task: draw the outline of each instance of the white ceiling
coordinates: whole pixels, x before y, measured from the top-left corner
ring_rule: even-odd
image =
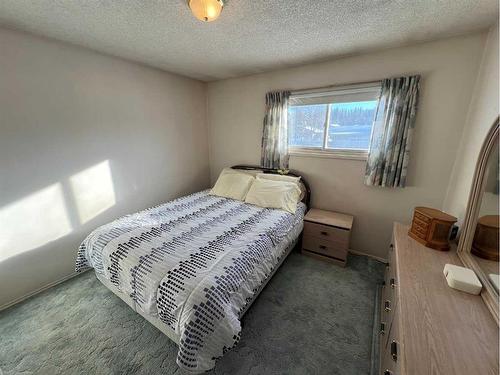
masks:
[[[492,0],[240,0],[229,0],[219,19],[211,23],[202,23],[192,16],[185,0],[0,0],[0,25],[23,30],[91,48],[95,50],[137,61],[172,72],[207,81],[249,74],[383,48],[430,40],[485,29],[498,18],[498,0]]]

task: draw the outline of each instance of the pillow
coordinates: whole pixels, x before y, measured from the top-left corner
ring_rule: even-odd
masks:
[[[299,202],[300,201],[305,197],[306,191],[305,185],[300,181],[302,177],[298,176],[293,176],[277,174],[267,173],[260,173],[255,176],[258,178],[277,181],[284,181],[296,183],[299,188],[301,191],[299,198]]]
[[[247,174],[252,176],[255,177],[259,174],[262,174],[263,172],[262,170],[252,169],[244,170],[246,169],[238,169],[226,168],[223,170],[228,170],[228,173],[234,172],[239,173]]]
[[[299,201],[300,191],[296,183],[284,181],[275,181],[266,179],[256,178],[248,191],[244,202],[267,208],[276,208],[284,210],[293,214],[296,210],[298,201]]]
[[[248,175],[255,177],[258,175],[256,174],[263,174],[263,171],[261,170],[254,170],[248,169],[250,170],[238,169],[234,169],[229,167],[225,167],[221,172],[221,174],[227,174],[231,173],[236,174],[238,173]]]
[[[243,201],[244,200],[251,185],[255,178],[249,174],[239,173],[233,170],[227,172],[226,167],[221,173],[218,179],[209,194]]]
[[[259,173],[255,176],[258,178],[269,180],[280,181],[292,182],[298,185],[300,181],[301,177],[291,176],[278,174],[266,173]]]

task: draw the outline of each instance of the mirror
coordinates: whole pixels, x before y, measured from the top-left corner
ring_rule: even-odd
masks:
[[[499,184],[498,139],[487,161],[484,185],[484,189],[480,197],[479,212],[476,221],[475,231],[471,248],[471,253],[481,269],[493,286],[497,294],[499,289],[499,241],[498,237],[499,233]]]
[[[500,273],[499,266],[499,188],[499,123],[498,118],[487,136],[480,153],[476,167],[470,195],[459,244],[458,254],[466,267],[473,269],[483,285],[481,295],[498,323],[499,317],[499,306],[498,302],[499,296]]]

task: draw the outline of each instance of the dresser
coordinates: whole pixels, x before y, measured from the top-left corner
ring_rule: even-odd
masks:
[[[324,210],[317,209],[313,208],[307,212],[304,218],[304,229],[302,243],[302,253],[311,256],[337,264],[341,266],[345,266],[349,248],[350,234],[352,227],[354,218],[350,215]]]
[[[381,317],[379,338],[380,350],[380,373],[384,375],[468,375],[473,374],[490,375],[498,375],[499,371],[498,342],[499,338],[498,327],[480,296],[475,296],[449,288],[443,275],[443,268],[446,263],[462,265],[455,251],[441,252],[426,247],[408,236],[409,227],[395,222],[385,274],[385,280],[381,297]]]

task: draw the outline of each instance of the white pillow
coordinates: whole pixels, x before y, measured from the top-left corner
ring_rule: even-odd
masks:
[[[214,195],[243,201],[245,198],[250,187],[255,179],[254,177],[248,174],[233,172],[235,170],[227,171],[225,168],[221,173],[216,183],[210,192],[211,195]]]
[[[247,174],[252,176],[256,178],[257,174],[262,174],[263,172],[262,170],[258,169],[247,169],[249,170],[242,169],[224,168],[224,171],[227,171],[227,173],[235,173],[233,172]]]
[[[230,174],[228,173],[236,174],[240,173],[241,174],[250,175],[254,177],[255,177],[259,174],[263,174],[263,171],[261,170],[254,170],[248,169],[250,170],[240,169],[234,169],[230,167],[225,167],[221,172],[221,173],[219,176],[223,174]]]
[[[295,184],[299,185],[301,177],[299,176],[291,176],[278,174],[268,173],[259,173],[255,176],[258,178],[269,180],[278,181],[283,181],[297,183]]]
[[[302,177],[298,176],[293,176],[277,174],[267,173],[260,173],[256,175],[257,178],[278,181],[284,181],[296,183],[299,188],[301,191],[301,193],[299,197],[299,201],[301,201],[305,197],[306,191],[305,185],[300,181]]]
[[[256,178],[248,191],[244,202],[267,208],[275,208],[282,209],[293,214],[296,210],[300,194],[300,190],[296,183],[283,181],[275,181],[266,179]]]

